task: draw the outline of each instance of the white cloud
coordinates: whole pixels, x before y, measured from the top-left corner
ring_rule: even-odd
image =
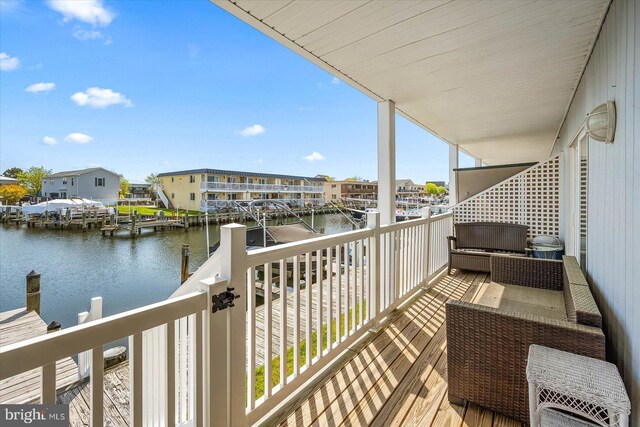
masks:
[[[333,77],[331,81],[331,84],[337,85],[341,83],[341,82],[337,77]]]
[[[71,98],[78,106],[88,106],[94,108],[105,108],[109,106],[121,104],[127,107],[132,107],[133,105],[131,101],[122,94],[109,89],[105,89],[97,87],[87,88],[86,92],[78,92],[73,94]]]
[[[85,144],[90,142],[94,139],[90,136],[82,133],[71,133],[65,137],[65,141],[72,143]]]
[[[76,39],[85,41],[86,40],[92,40],[103,39],[105,38],[104,34],[97,30],[86,30],[80,27],[76,26],[73,31],[72,34]]]
[[[14,70],[19,67],[20,61],[17,57],[13,57],[3,51],[0,55],[0,70],[5,71],[10,71]]]
[[[34,93],[45,92],[55,89],[55,83],[51,83],[39,82],[41,83],[36,83],[31,85],[26,88],[25,89],[26,92]]]
[[[45,136],[42,140],[42,144],[43,143],[46,145],[53,145],[57,144],[58,141],[54,138],[49,136]]]
[[[4,14],[6,13],[10,13],[19,12],[23,10],[23,5],[22,7],[23,0],[0,0],[0,12]]]
[[[102,0],[48,0],[48,5],[53,9],[59,12],[63,15],[65,23],[74,19],[90,24],[95,25],[105,26],[110,24],[114,17],[114,13],[104,8]]]
[[[256,124],[247,127],[238,133],[242,136],[245,137],[249,137],[256,136],[262,134],[266,132],[266,130],[262,125],[258,124]]]
[[[307,161],[312,162],[323,160],[326,158],[321,154],[318,152],[315,151],[310,154],[302,158]]]

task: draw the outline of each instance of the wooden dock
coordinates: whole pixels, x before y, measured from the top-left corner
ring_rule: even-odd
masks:
[[[47,334],[47,325],[35,311],[28,311],[24,308],[0,313],[0,346],[4,346],[42,335]],[[0,381],[0,403],[7,404],[37,403],[40,399],[41,369],[35,369],[19,375]],[[69,388],[78,381],[78,368],[76,362],[68,357],[57,362],[56,367],[56,385],[59,392]]]

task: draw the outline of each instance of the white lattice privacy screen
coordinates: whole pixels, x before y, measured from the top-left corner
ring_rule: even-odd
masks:
[[[453,208],[455,222],[479,222],[484,221],[514,223],[529,225],[529,236],[546,235],[559,236],[560,190],[560,158],[557,156],[534,166],[459,204]]]

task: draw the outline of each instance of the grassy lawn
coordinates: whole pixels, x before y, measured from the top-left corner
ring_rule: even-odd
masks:
[[[158,211],[163,211],[165,215],[175,216],[177,210],[173,209],[166,209],[149,206],[123,205],[118,205],[118,211],[119,215],[129,215],[132,211],[136,211],[139,215],[157,215]],[[189,210],[189,211],[182,209],[178,211],[181,216],[186,212],[188,212],[190,216],[202,215],[202,212]]]
[[[256,400],[264,395],[264,383],[265,365],[257,367],[255,374]],[[280,383],[280,357],[279,355],[272,358],[272,388]],[[294,347],[290,346],[287,350],[287,376],[292,375],[294,368],[294,364],[293,360],[294,352]],[[306,338],[300,341],[299,353],[300,355],[300,366],[302,367],[306,362]],[[313,331],[311,338],[312,343],[311,352],[312,358],[317,355],[317,331]],[[322,349],[327,349],[327,325],[323,323],[322,330]],[[336,343],[336,319],[332,319],[332,341]],[[349,310],[348,320],[349,328],[353,328],[352,310]],[[360,314],[359,305],[356,305],[356,323],[360,323]],[[340,320],[341,332],[344,333],[344,325],[345,317],[343,313]],[[366,315],[366,301],[363,305],[363,315]],[[305,332],[301,330],[301,336]]]

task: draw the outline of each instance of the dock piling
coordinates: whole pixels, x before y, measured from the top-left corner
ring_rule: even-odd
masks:
[[[27,311],[36,311],[37,314],[40,315],[40,284],[41,274],[33,270],[26,276],[26,307]]]
[[[188,279],[189,275],[189,257],[190,255],[189,244],[183,244],[182,247],[182,253],[181,276],[181,284],[185,282]]]

